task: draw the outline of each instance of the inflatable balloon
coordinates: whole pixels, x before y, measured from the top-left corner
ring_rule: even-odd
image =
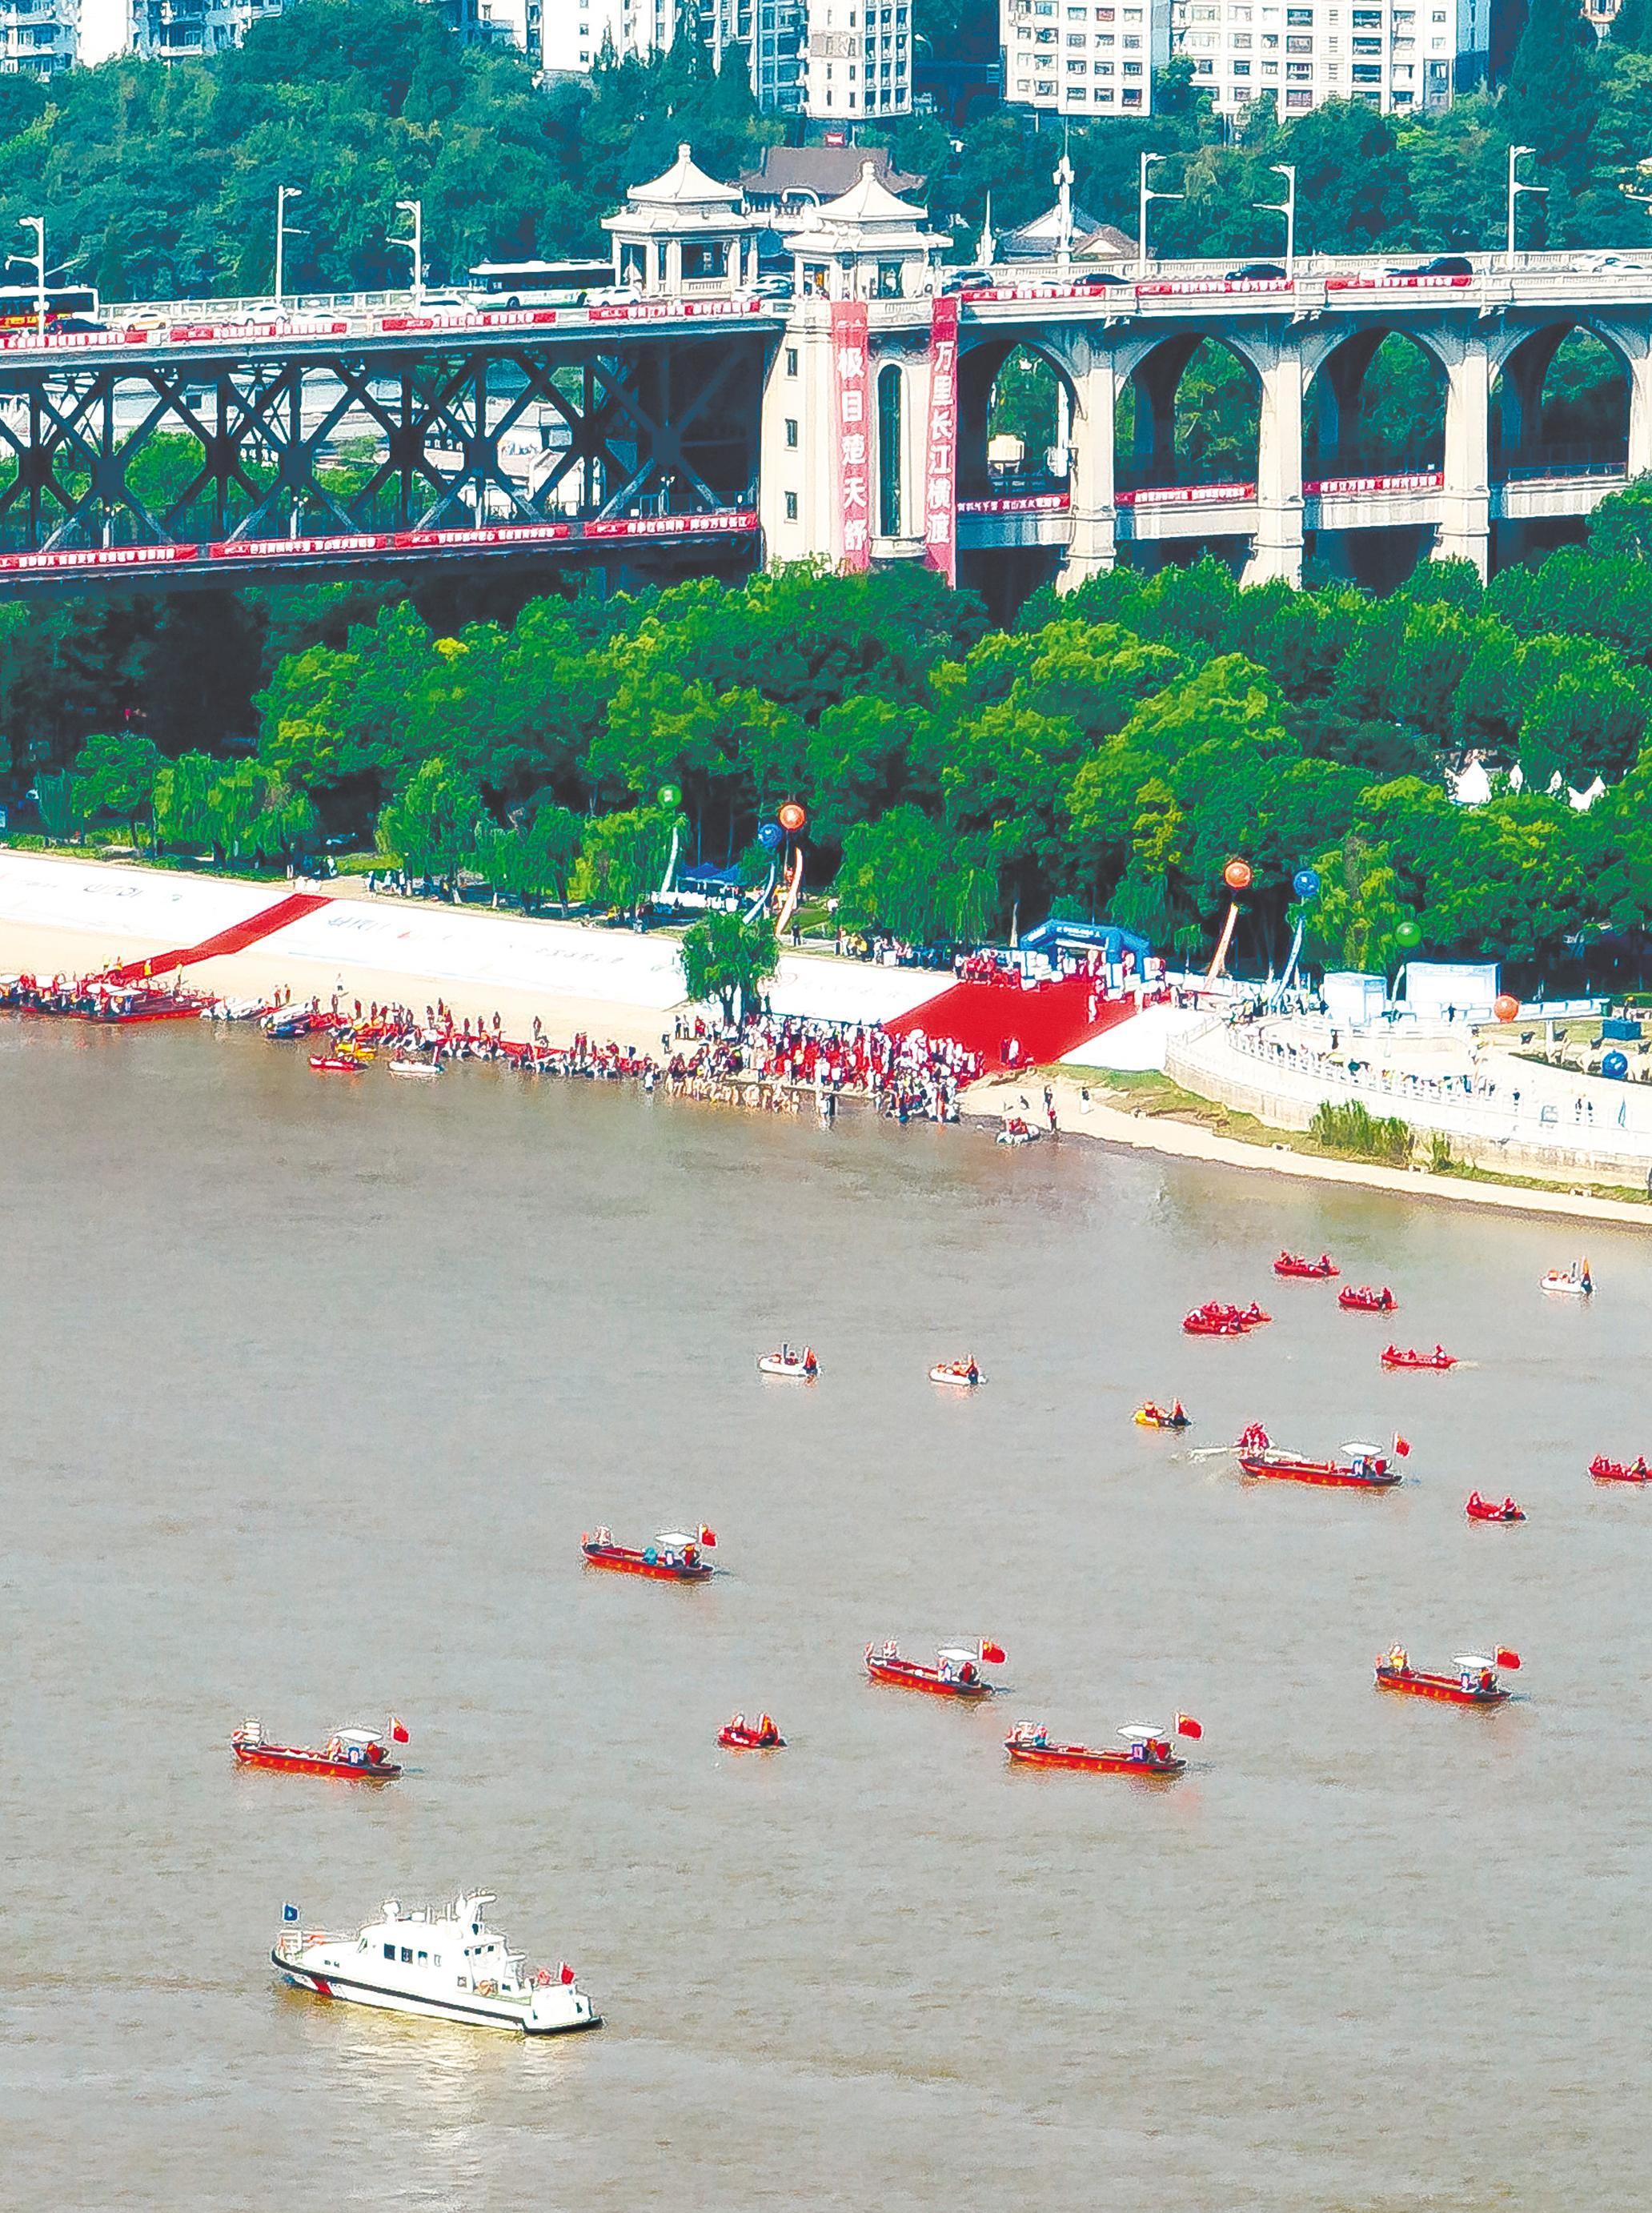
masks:
[[[1493,1002],[1493,1013],[1499,1022],[1507,1023],[1514,1021],[1519,1015],[1519,1002],[1512,994],[1504,993],[1498,996]]]
[[[806,810],[801,804],[789,801],[777,809],[777,820],[780,826],[786,832],[795,835],[802,830],[808,820]]]
[[[1395,942],[1401,947],[1409,949],[1415,948],[1422,942],[1423,933],[1420,924],[1413,919],[1408,918],[1399,923],[1394,930]]]
[[[679,788],[668,783],[661,785],[658,792],[658,802],[662,808],[674,808],[679,805],[681,795]]]
[[[1253,871],[1249,864],[1242,860],[1234,859],[1226,865],[1223,873],[1223,880],[1229,889],[1240,893],[1250,887],[1253,881]]]
[[[1318,871],[1311,868],[1305,868],[1297,871],[1293,877],[1293,888],[1298,897],[1305,900],[1313,899],[1320,890],[1321,880]]]
[[[782,843],[784,833],[777,822],[766,821],[760,825],[757,833],[759,843],[766,849],[772,851]]]
[[[1615,1080],[1622,1080],[1627,1077],[1628,1064],[1626,1057],[1621,1051],[1612,1051],[1606,1053],[1602,1059],[1600,1072],[1603,1076]]]

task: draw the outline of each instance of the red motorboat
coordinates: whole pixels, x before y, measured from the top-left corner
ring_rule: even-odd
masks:
[[[1375,1446],[1351,1444],[1343,1448],[1349,1455],[1347,1461],[1315,1460],[1273,1447],[1266,1431],[1258,1424],[1252,1424],[1241,1435],[1235,1448],[1242,1472],[1248,1476],[1293,1481],[1330,1487],[1385,1488],[1399,1484],[1403,1477],[1388,1455]],[[1409,1452],[1409,1443],[1397,1436],[1393,1448],[1394,1457],[1404,1458]]]
[[[582,1534],[581,1544],[587,1563],[592,1566],[656,1579],[683,1582],[698,1582],[709,1580],[716,1570],[705,1554],[716,1547],[716,1537],[710,1529],[701,1526],[697,1536],[680,1532],[662,1533],[651,1545],[639,1549],[615,1544],[611,1529],[600,1527],[592,1534]]]
[[[337,1730],[322,1748],[315,1749],[270,1743],[265,1739],[259,1719],[251,1716],[234,1732],[231,1741],[236,1761],[246,1765],[358,1781],[385,1782],[399,1777],[403,1769],[390,1755],[386,1744],[404,1745],[410,1741],[410,1733],[398,1717],[391,1716],[383,1732],[353,1728]]]
[[[1338,1304],[1344,1310],[1362,1312],[1387,1313],[1396,1310],[1397,1302],[1391,1289],[1386,1285],[1380,1289],[1369,1286],[1355,1287],[1345,1285],[1338,1293]]]
[[[1400,1350],[1391,1343],[1380,1356],[1384,1368],[1393,1369],[1445,1371],[1458,1364],[1456,1357],[1445,1352],[1442,1346],[1436,1344],[1432,1353],[1417,1350]]]
[[[1185,1332],[1196,1335],[1226,1336],[1243,1335],[1253,1328],[1269,1322],[1272,1318],[1254,1302],[1244,1310],[1229,1303],[1210,1302],[1185,1315],[1182,1326]]]
[[[1283,1251],[1272,1264],[1275,1274],[1283,1277],[1321,1280],[1333,1278],[1339,1275],[1339,1269],[1328,1254],[1322,1253],[1316,1261],[1301,1255]]]
[[[866,1666],[872,1680],[936,1695],[966,1700],[980,1700],[992,1696],[996,1686],[986,1680],[980,1671],[984,1665],[1003,1665],[1006,1655],[1002,1647],[984,1639],[974,1648],[940,1648],[934,1667],[904,1657],[892,1640],[878,1649],[869,1644],[864,1654]]]
[[[1652,1480],[1652,1471],[1643,1455],[1639,1455],[1633,1463],[1615,1461],[1598,1454],[1590,1463],[1588,1472],[1594,1480],[1643,1484]]]
[[[1471,1493],[1466,1506],[1466,1515],[1472,1521],[1489,1522],[1510,1523],[1522,1521],[1527,1518],[1525,1514],[1509,1497],[1500,1504],[1484,1499],[1476,1490]]]
[[[1099,1773],[1125,1773],[1142,1778],[1173,1777],[1184,1771],[1186,1762],[1175,1753],[1168,1734],[1157,1725],[1125,1725],[1116,1733],[1125,1741],[1125,1749],[1114,1749],[1052,1742],[1044,1724],[1017,1723],[1004,1741],[1011,1764]],[[1176,1734],[1194,1738],[1202,1734],[1200,1725],[1187,1716],[1177,1715]]]
[[[747,1724],[743,1713],[738,1713],[718,1731],[717,1743],[725,1748],[767,1750],[784,1747],[785,1741],[771,1716],[765,1712],[755,1724]]]
[[[1521,1663],[1518,1654],[1500,1647],[1491,1659],[1480,1655],[1459,1655],[1453,1660],[1454,1674],[1412,1669],[1405,1649],[1397,1646],[1375,1661],[1375,1686],[1417,1697],[1464,1705],[1494,1705],[1505,1702],[1512,1694],[1499,1683],[1497,1669],[1518,1670]]]
[[[327,1053],[309,1056],[309,1066],[314,1072],[362,1072],[365,1064],[356,1056],[339,1053]]]

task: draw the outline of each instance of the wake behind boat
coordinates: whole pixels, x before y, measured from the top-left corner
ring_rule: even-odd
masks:
[[[355,1727],[336,1730],[320,1749],[272,1743],[265,1740],[258,1717],[248,1717],[232,1734],[231,1744],[237,1762],[244,1765],[357,1781],[382,1782],[398,1778],[404,1771],[386,1747],[410,1742],[410,1732],[397,1716],[391,1715],[382,1732]]]
[[[565,1961],[556,1971],[527,1969],[524,1954],[512,1951],[505,1937],[482,1919],[492,1893],[461,1893],[453,1904],[404,1909],[394,1898],[386,1899],[381,1917],[351,1934],[284,1930],[271,1953],[271,1966],[290,1985],[331,1999],[473,2026],[513,2029],[527,2035],[549,2035],[595,2028],[601,2021]],[[283,1922],[297,1921],[297,1908],[283,1906]]]

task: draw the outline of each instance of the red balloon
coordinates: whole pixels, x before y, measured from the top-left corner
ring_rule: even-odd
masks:
[[[1229,888],[1236,893],[1243,892],[1252,885],[1253,871],[1249,864],[1244,861],[1236,859],[1228,863],[1223,871],[1224,881]]]
[[[1499,1022],[1507,1023],[1514,1021],[1519,1015],[1520,1003],[1513,995],[1504,993],[1498,996],[1493,1002],[1493,1012]]]
[[[794,835],[803,828],[808,820],[806,810],[801,804],[789,801],[778,808],[777,819],[783,829]]]

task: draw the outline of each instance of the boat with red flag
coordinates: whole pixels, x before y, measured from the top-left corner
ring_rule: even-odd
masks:
[[[1519,1654],[1499,1646],[1492,1655],[1463,1655],[1454,1657],[1451,1673],[1412,1668],[1405,1648],[1397,1645],[1375,1660],[1375,1686],[1407,1695],[1462,1705],[1488,1706],[1504,1703],[1512,1695],[1499,1681],[1498,1670],[1517,1671],[1521,1664]]]
[[[869,1676],[875,1681],[935,1695],[970,1701],[989,1698],[997,1688],[981,1673],[984,1667],[1003,1665],[1007,1657],[1003,1649],[987,1639],[972,1647],[940,1647],[934,1667],[903,1656],[893,1639],[878,1649],[869,1643],[864,1653]]]
[[[1283,1250],[1272,1264],[1275,1274],[1282,1277],[1320,1280],[1334,1278],[1340,1274],[1339,1268],[1327,1253],[1322,1253],[1317,1260]]]
[[[1471,1493],[1466,1505],[1466,1513],[1471,1521],[1509,1524],[1522,1521],[1527,1517],[1509,1496],[1500,1503],[1482,1498],[1477,1489]]]
[[[1386,1285],[1380,1287],[1344,1285],[1338,1294],[1338,1306],[1344,1310],[1371,1313],[1390,1313],[1397,1309],[1397,1302],[1390,1288]]]
[[[1245,1309],[1227,1302],[1208,1302],[1186,1314],[1181,1326],[1186,1334],[1215,1336],[1240,1336],[1272,1320],[1254,1301]]]
[[[248,1717],[233,1734],[231,1742],[236,1761],[243,1765],[358,1781],[391,1781],[404,1771],[387,1747],[408,1744],[411,1734],[399,1717],[391,1715],[383,1731],[351,1727],[336,1730],[319,1749],[267,1741],[258,1717]]]
[[[1597,1454],[1590,1463],[1588,1472],[1595,1481],[1643,1484],[1652,1480],[1652,1470],[1643,1455],[1638,1455],[1633,1462],[1616,1461],[1605,1455]]]
[[[1381,1363],[1387,1369],[1446,1371],[1459,1364],[1456,1356],[1448,1354],[1438,1343],[1431,1353],[1423,1350],[1399,1348],[1391,1342],[1381,1354]]]
[[[1097,1773],[1130,1774],[1139,1778],[1174,1777],[1184,1771],[1187,1762],[1176,1753],[1170,1733],[1159,1725],[1132,1724],[1121,1727],[1116,1733],[1125,1741],[1121,1749],[1053,1741],[1045,1723],[1017,1722],[1004,1741],[1012,1765]],[[1190,1739],[1202,1736],[1202,1727],[1188,1715],[1177,1714],[1175,1734]]]
[[[1347,1460],[1317,1460],[1275,1447],[1261,1424],[1251,1424],[1241,1435],[1234,1448],[1245,1475],[1333,1487],[1386,1488],[1399,1484],[1403,1473],[1393,1462],[1409,1454],[1409,1442],[1396,1435],[1391,1453],[1372,1445],[1350,1443],[1344,1447]]]
[[[765,1711],[755,1723],[748,1723],[742,1711],[735,1715],[718,1732],[717,1743],[725,1748],[768,1750],[783,1748],[786,1741],[771,1717]]]
[[[593,1567],[678,1582],[699,1582],[710,1580],[716,1570],[706,1555],[716,1546],[716,1537],[710,1529],[702,1525],[695,1534],[676,1530],[663,1533],[645,1547],[630,1547],[615,1543],[611,1529],[602,1526],[594,1533],[582,1534],[581,1545],[587,1563]]]

